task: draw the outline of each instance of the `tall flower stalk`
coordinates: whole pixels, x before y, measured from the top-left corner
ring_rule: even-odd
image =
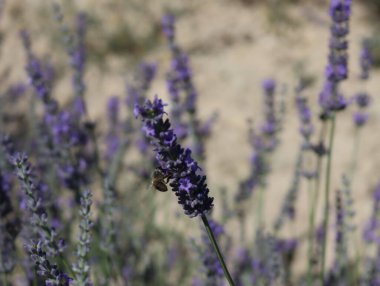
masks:
[[[322,246],[321,269],[321,274],[320,278],[323,286],[324,282],[327,244],[329,218],[330,212],[330,182],[332,166],[332,158],[336,119],[336,112],[346,109],[347,102],[339,91],[339,83],[343,80],[347,79],[348,75],[348,68],[347,64],[348,60],[347,50],[348,46],[348,42],[346,38],[349,32],[349,21],[351,10],[351,0],[332,0],[330,4],[330,15],[332,19],[328,61],[325,73],[326,79],[325,86],[320,96],[320,104],[322,108],[322,116],[330,121],[330,128],[328,144],[328,154],[326,172],[324,203],[324,211],[323,222],[324,234]]]
[[[177,142],[177,137],[171,126],[169,119],[164,119],[164,102],[156,96],[152,102],[147,100],[144,106],[136,105],[134,112],[136,117],[141,116],[143,123],[142,131],[149,137],[154,148],[159,169],[168,180],[170,185],[185,213],[189,218],[200,216],[206,228],[207,233],[222,266],[226,278],[231,285],[235,285],[225,263],[217,242],[210,226],[206,215],[213,207],[213,198],[208,196],[209,190],[206,183],[206,177],[201,169],[191,155],[191,150],[182,148]]]
[[[73,270],[76,274],[75,281],[77,286],[91,286],[89,275],[90,271],[89,259],[88,255],[90,251],[91,236],[90,231],[92,224],[90,217],[91,215],[91,209],[92,199],[91,201],[92,193],[88,190],[84,190],[81,199],[80,204],[80,208],[79,212],[81,217],[80,225],[79,242],[77,248],[76,254],[78,258],[77,262],[73,266]]]

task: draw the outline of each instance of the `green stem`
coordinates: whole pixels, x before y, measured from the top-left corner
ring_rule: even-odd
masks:
[[[6,273],[2,273],[1,275],[2,279],[1,278],[2,282],[2,285],[7,286],[9,285],[7,277],[7,274]]]
[[[235,284],[232,278],[224,261],[223,257],[216,240],[212,230],[210,226],[207,217],[203,213],[201,217],[206,229],[207,233],[212,244],[217,255],[218,259],[222,266],[224,273],[225,276],[228,281],[230,286],[235,286]]]
[[[330,187],[331,175],[332,157],[332,153],[334,138],[335,129],[336,121],[335,115],[333,112],[331,119],[331,127],[329,137],[328,153],[326,173],[325,190],[325,195],[324,202],[325,200],[324,214],[323,229],[324,231],[322,249],[322,258],[321,277],[320,277],[322,285],[324,285],[325,266],[326,262],[327,239],[328,235],[328,224],[330,211],[329,202]]]
[[[360,142],[360,128],[358,127],[355,128],[354,141],[352,155],[352,159],[350,173],[349,179],[351,187],[352,186],[354,178],[356,171],[358,154],[359,150]]]
[[[310,219],[309,238],[310,248],[312,252],[314,249],[314,235],[313,233],[315,229],[315,222],[316,212],[319,200],[319,193],[321,178],[322,160],[323,156],[318,155],[317,158],[316,173],[316,177],[314,180],[315,184],[314,185],[314,189],[312,192],[312,199],[310,213]],[[320,144],[323,144],[325,140],[326,132],[326,128],[327,126],[326,121],[323,121],[320,134],[319,141]],[[309,257],[308,266],[308,275],[310,278],[312,267],[313,261],[311,256]],[[311,281],[309,279],[308,285],[310,286]]]
[[[256,226],[255,233],[260,229],[263,227],[263,220],[264,202],[265,204],[264,195],[265,190],[263,187],[259,187],[257,191],[258,198],[256,207],[257,211],[256,218]]]
[[[313,211],[310,211],[309,216],[309,225],[308,244],[309,242],[308,251],[308,262],[307,281],[307,285],[310,286],[312,285],[312,269],[313,249],[314,245],[313,247],[314,234],[313,236],[314,226],[313,222],[314,218],[314,214]],[[313,201],[314,195],[312,187],[312,181],[308,179],[308,191],[309,209],[312,210],[313,208]]]

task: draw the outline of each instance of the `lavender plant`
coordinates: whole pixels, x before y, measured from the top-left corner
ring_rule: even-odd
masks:
[[[260,124],[249,126],[248,141],[251,155],[246,177],[237,181],[237,190],[233,193],[222,180],[210,180],[213,190],[211,195],[204,170],[210,150],[205,148],[216,117],[201,120],[202,108],[198,100],[199,94],[191,64],[191,57],[196,49],[180,45],[175,23],[183,16],[192,17],[190,13],[173,13],[162,18],[161,25],[168,44],[170,67],[167,72],[158,70],[158,64],[139,57],[142,53],[132,55],[139,65],[127,71],[126,96],[111,96],[104,108],[105,115],[92,120],[89,115],[90,107],[85,100],[95,82],[86,80],[85,71],[94,67],[94,50],[102,33],[96,33],[96,44],[90,36],[97,19],[90,10],[78,12],[72,26],[68,20],[74,6],[53,4],[53,11],[68,66],[70,98],[64,101],[59,84],[68,84],[60,76],[66,75],[66,69],[59,68],[59,48],[49,56],[37,53],[39,44],[31,26],[20,34],[26,57],[25,70],[28,79],[9,80],[7,73],[0,71],[0,246],[0,285],[225,285],[346,285],[379,285],[380,246],[379,229],[380,203],[379,186],[375,188],[372,198],[373,209],[363,229],[362,244],[356,237],[355,229],[361,226],[354,209],[355,199],[363,187],[353,184],[362,157],[359,151],[359,134],[370,120],[376,119],[369,110],[375,100],[368,91],[372,63],[369,42],[364,39],[360,56],[359,85],[351,100],[342,94],[340,85],[348,76],[348,38],[351,9],[351,0],[330,0],[331,21],[328,62],[325,72],[323,89],[319,97],[320,112],[319,121],[314,120],[314,99],[302,74],[295,88],[295,109],[297,113],[299,142],[288,189],[278,188],[274,202],[266,200],[266,186],[272,183],[269,175],[274,168],[273,152],[279,149],[281,131],[292,127],[284,117],[285,110],[291,111],[278,83],[271,78],[262,81],[263,103]],[[351,163],[341,171],[332,166],[332,156],[341,155],[333,150],[335,137],[340,131],[335,125],[339,113],[348,109],[350,103],[353,111],[354,145]],[[164,101],[156,97],[149,101],[150,91],[164,81],[167,85],[169,106],[167,115]],[[193,220],[182,220],[180,214],[170,207],[170,192],[175,195],[183,213]],[[333,186],[333,172],[343,173],[341,187]],[[269,209],[278,213],[271,229],[267,227]],[[299,201],[305,191],[309,202],[304,209],[298,209]],[[335,246],[331,265],[327,264],[327,254],[331,244]],[[193,218],[201,218],[203,225],[200,233],[192,226],[199,221]],[[334,236],[328,234],[332,232],[330,213],[334,213]],[[148,191],[150,185],[155,186],[164,193]],[[158,33],[160,21],[151,15]],[[189,250],[189,233],[196,247]],[[330,191],[335,190],[335,205]],[[319,202],[324,190],[323,207]],[[155,51],[161,52],[159,42]],[[160,65],[165,59],[157,58]],[[95,95],[87,98],[93,102]]]

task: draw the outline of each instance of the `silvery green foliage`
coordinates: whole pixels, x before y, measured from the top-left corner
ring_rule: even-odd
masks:
[[[79,211],[81,219],[79,225],[80,229],[79,236],[79,240],[77,246],[76,254],[77,258],[77,262],[73,264],[73,271],[76,275],[74,279],[75,285],[82,286],[87,286],[91,285],[90,281],[89,272],[90,272],[89,257],[91,238],[90,230],[92,226],[91,218],[91,214],[92,194],[90,190],[84,190],[80,202],[80,209]]]

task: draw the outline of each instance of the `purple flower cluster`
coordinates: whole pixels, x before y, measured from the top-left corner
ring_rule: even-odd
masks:
[[[306,144],[310,143],[310,138],[314,132],[314,127],[312,121],[312,113],[310,107],[309,107],[307,98],[302,96],[297,96],[296,100],[296,104],[299,118],[301,124],[300,131],[300,132],[304,139],[305,143]]]
[[[93,224],[90,218],[91,216],[92,194],[90,190],[85,190],[82,195],[80,203],[80,217],[81,215],[79,240],[76,253],[78,260],[73,266],[73,270],[76,274],[75,281],[78,285],[91,286],[90,279],[90,268],[88,256],[90,249],[91,237],[90,230]]]
[[[26,155],[22,153],[17,153],[10,156],[10,162],[14,168],[17,176],[22,185],[22,190],[24,191],[26,198],[26,205],[31,214],[30,219],[30,223],[34,226],[34,230],[37,234],[42,245],[46,250],[49,256],[56,256],[64,250],[65,244],[62,239],[57,239],[57,233],[55,229],[49,222],[47,212],[41,201],[41,185],[37,183],[30,164]]]
[[[174,130],[177,135],[178,140],[183,141],[190,135],[192,142],[192,148],[195,158],[202,161],[205,157],[205,141],[210,134],[211,127],[216,118],[215,114],[210,117],[204,124],[198,119],[197,112],[197,103],[198,93],[192,79],[192,71],[190,65],[188,56],[175,41],[175,18],[171,15],[166,15],[162,20],[163,31],[168,41],[170,49],[172,53],[171,68],[167,75],[167,87],[172,104],[171,112],[170,113]]]
[[[368,243],[375,243],[380,245],[380,236],[378,233],[379,228],[380,224],[379,218],[380,216],[380,183],[376,188],[376,189],[373,195],[373,208],[370,220],[367,223],[366,227],[364,228],[363,235],[364,240]]]
[[[332,0],[330,6],[330,14],[332,21],[329,47],[328,64],[325,73],[326,80],[324,88],[320,95],[319,102],[322,109],[322,114],[321,118],[325,120],[332,111],[339,111],[345,109],[347,102],[343,95],[339,93],[338,86],[341,81],[347,79],[348,75],[348,64],[347,66],[348,58],[347,52],[348,46],[348,42],[346,38],[349,32],[349,20],[351,12],[351,0]]]
[[[153,81],[157,71],[157,65],[154,63],[142,62],[138,67],[134,76],[134,80],[133,84],[129,83],[127,85],[127,94],[126,103],[129,109],[133,109],[135,104],[143,104],[146,99],[147,93]]]
[[[251,126],[249,132],[249,142],[252,147],[252,154],[250,160],[250,172],[247,178],[240,182],[238,191],[235,196],[235,200],[238,204],[244,201],[249,198],[252,194],[253,190],[258,186],[263,186],[265,183],[265,178],[269,171],[269,166],[267,160],[267,153],[271,148],[268,149],[266,138],[260,134],[256,134]]]
[[[10,273],[13,269],[15,265],[16,261],[16,247],[15,243],[21,227],[21,222],[17,216],[13,216],[15,211],[12,205],[10,195],[12,186],[9,174],[0,169],[0,273]]]
[[[197,91],[196,91],[192,81],[192,72],[189,63],[189,59],[187,55],[182,51],[175,41],[175,19],[173,15],[168,15],[163,18],[162,23],[165,36],[166,35],[172,54],[171,70],[168,75],[168,79],[167,82],[169,91],[172,98],[173,102],[178,103],[179,97],[179,93],[181,90],[185,92],[186,96],[184,104],[182,108],[191,114],[195,112],[196,110]]]
[[[262,281],[267,285],[280,284],[280,285],[284,284],[284,280],[283,265],[281,250],[282,246],[278,244],[277,239],[271,235],[258,232],[256,235],[255,249],[255,253],[254,257],[252,261],[252,284],[255,285],[261,281]]]
[[[84,72],[86,60],[86,54],[85,39],[87,27],[87,17],[85,13],[81,13],[77,16],[76,27],[76,44],[71,54],[71,64],[73,68],[74,72],[73,79],[73,86],[75,93],[77,97],[76,102],[77,111],[81,114],[85,112],[84,108],[83,97],[85,91],[84,76]]]
[[[44,278],[45,284],[47,286],[69,286],[73,279],[71,278],[65,273],[59,269],[57,265],[50,262],[45,251],[44,252],[42,244],[40,240],[38,243],[34,243],[30,245],[24,246],[30,255],[32,260],[37,267],[37,272],[39,276]]]
[[[370,95],[367,92],[364,91],[357,93],[354,97],[355,102],[358,109],[354,113],[353,118],[355,125],[359,128],[363,126],[367,123],[369,116],[367,110],[370,105],[371,101]],[[369,44],[367,39],[363,43],[362,50],[360,58],[361,72],[360,78],[363,83],[369,79],[370,70],[372,63],[372,56],[369,49]]]
[[[143,130],[147,136],[151,139],[151,143],[155,149],[157,161],[164,174],[170,178],[170,185],[178,198],[178,203],[181,204],[186,215],[193,217],[205,214],[211,210],[213,206],[213,198],[208,196],[209,190],[206,183],[206,176],[202,174],[202,170],[194,160],[191,155],[191,150],[182,148],[177,142],[177,137],[172,128],[168,118],[164,120],[164,108],[165,104],[156,96],[153,102],[147,100],[144,106],[135,105],[135,116],[141,116],[143,123]]]
[[[109,160],[112,158],[117,151],[120,145],[120,139],[119,135],[120,127],[120,120],[119,116],[120,110],[120,99],[116,96],[112,96],[108,101],[107,107],[108,127],[108,131],[106,137],[106,147],[107,145],[106,154],[106,159]]]
[[[267,141],[267,146],[268,150],[273,150],[278,143],[276,136],[279,127],[278,125],[278,121],[276,117],[277,112],[275,99],[276,83],[274,79],[269,78],[263,81],[262,85],[264,92],[264,112],[265,120],[261,127],[261,131],[264,137]]]
[[[370,43],[369,39],[364,39],[362,43],[362,48],[360,56],[360,63],[361,71],[360,78],[363,80],[368,80],[369,78],[369,72],[371,68],[373,60],[372,55],[370,49]]]

